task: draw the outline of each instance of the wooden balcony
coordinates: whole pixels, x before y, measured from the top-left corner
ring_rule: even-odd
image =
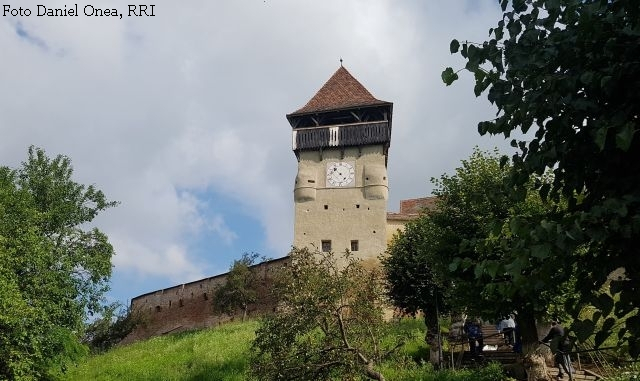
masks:
[[[390,142],[391,132],[390,123],[387,121],[379,121],[377,122],[369,122],[307,128],[294,129],[292,142],[294,151],[303,150],[310,150],[334,147],[340,147],[359,146],[375,144],[387,144]]]

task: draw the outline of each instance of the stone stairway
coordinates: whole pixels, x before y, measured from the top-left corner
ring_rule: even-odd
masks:
[[[517,360],[517,354],[513,352],[511,347],[507,346],[503,337],[497,330],[494,325],[487,325],[482,326],[483,338],[483,343],[485,347],[482,359],[475,359],[469,351],[465,350],[459,365],[464,366],[462,367],[476,366],[479,361],[487,363],[490,362],[498,362],[502,364],[514,364]]]
[[[588,372],[583,370],[576,370],[572,375],[572,380],[577,381],[594,381],[600,379],[599,377],[594,374]],[[550,374],[553,378],[555,380],[558,373],[558,368],[549,368],[548,370]],[[564,377],[560,380],[566,381],[570,380],[569,375],[565,374],[564,373]]]
[[[477,366],[481,363],[498,362],[508,367],[513,365],[518,362],[519,354],[514,353],[511,348],[505,342],[503,337],[493,325],[483,325],[483,336],[485,348],[481,359],[474,358],[468,350],[465,350],[461,357],[460,365],[464,367],[472,367]],[[600,376],[587,370],[577,370],[572,375],[571,380],[578,381],[593,381],[603,379]],[[551,377],[555,380],[558,373],[558,369],[554,367],[548,367],[548,371]],[[570,380],[569,376],[565,373],[563,381]]]

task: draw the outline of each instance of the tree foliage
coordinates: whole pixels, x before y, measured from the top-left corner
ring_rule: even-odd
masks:
[[[310,251],[306,249],[293,249],[290,255],[291,263],[275,274],[272,290],[278,303],[276,312],[264,319],[256,333],[256,338],[252,346],[252,373],[257,379],[282,380],[310,380],[351,379],[359,375],[378,380],[385,380],[378,368],[379,364],[399,346],[398,342],[382,342],[387,327],[383,319],[385,303],[383,284],[377,271],[367,270],[348,251],[341,259],[331,253]]]
[[[89,346],[90,350],[94,353],[100,353],[109,350],[120,342],[135,329],[136,326],[144,323],[142,316],[129,308],[123,307],[120,303],[116,302],[104,307],[101,313],[101,317],[88,324],[84,331],[82,342]]]
[[[518,236],[520,232],[514,230],[511,221],[520,218],[534,220],[543,218],[555,210],[561,211],[563,206],[544,201],[533,192],[521,201],[513,200],[504,185],[510,174],[510,167],[497,152],[487,153],[476,150],[453,175],[444,175],[434,180],[435,207],[426,211],[416,220],[408,224],[405,231],[395,237],[387,252],[388,256],[383,262],[391,288],[392,298],[401,308],[420,308],[428,315],[434,315],[434,291],[441,295],[438,308],[445,312],[450,310],[492,318],[518,310],[518,320],[527,343],[537,342],[535,320],[543,315],[551,305],[560,303],[572,282],[572,273],[545,257],[533,258],[527,263],[517,261],[520,251]],[[540,285],[529,281],[531,274],[543,276],[554,285],[554,293],[541,289]]]
[[[252,267],[255,263],[258,257],[258,253],[244,253],[241,259],[234,261],[226,277],[226,282],[214,290],[213,307],[215,312],[221,313],[234,314],[238,308],[243,311],[242,321],[245,321],[249,306],[258,300],[258,289],[261,285],[259,278]]]
[[[435,339],[434,335],[438,332],[438,315],[451,312],[451,284],[436,267],[430,253],[436,248],[432,246],[438,240],[437,236],[442,232],[435,227],[430,219],[424,217],[416,221],[411,221],[405,225],[404,231],[397,233],[389,244],[385,254],[380,258],[388,285],[388,295],[394,306],[403,312],[414,316],[420,312],[424,314],[425,321],[428,331],[427,341],[431,342]]]
[[[82,331],[86,314],[98,311],[103,293],[107,290],[111,269],[112,247],[103,233],[96,228],[85,230],[89,222],[100,212],[116,204],[106,200],[102,192],[91,186],[86,187],[71,180],[73,171],[70,160],[62,155],[50,160],[42,149],[30,147],[27,160],[16,170],[0,166],[0,378],[19,380],[46,379],[65,367],[65,360],[80,353],[79,335]]]
[[[451,42],[451,53],[460,52],[466,61],[465,68],[475,75],[475,95],[486,93],[488,99],[498,110],[495,120],[479,122],[478,129],[481,134],[501,134],[508,138],[517,130],[534,133],[530,139],[514,139],[511,144],[520,150],[514,157],[514,169],[510,184],[517,191],[534,175],[553,170],[553,183],[536,185],[541,197],[555,199],[565,197],[568,201],[568,213],[534,223],[527,221],[515,222],[532,233],[523,237],[529,250],[523,250],[517,260],[523,262],[537,255],[563,256],[568,264],[574,264],[577,277],[576,290],[580,296],[567,306],[575,318],[584,304],[592,304],[601,311],[593,320],[580,322],[574,327],[580,336],[588,336],[598,319],[612,314],[619,319],[628,318],[619,338],[628,343],[633,356],[640,355],[640,317],[637,313],[640,300],[640,260],[637,254],[640,234],[640,139],[638,135],[640,108],[640,95],[636,90],[640,82],[640,3],[634,0],[513,0],[502,0],[503,18],[489,32],[489,39],[481,44]],[[457,73],[448,67],[443,73],[443,79],[448,85],[457,78]],[[624,275],[608,283],[609,275],[618,268],[624,268]],[[531,279],[548,289],[550,285],[545,278]],[[607,285],[607,292],[599,293],[602,285]],[[602,324],[604,331],[612,324]]]

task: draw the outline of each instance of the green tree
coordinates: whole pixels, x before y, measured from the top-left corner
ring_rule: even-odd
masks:
[[[424,216],[418,220],[407,223],[403,231],[398,233],[394,236],[387,249],[385,255],[380,258],[388,285],[388,295],[394,306],[400,309],[405,313],[415,316],[419,312],[423,312],[427,331],[427,343],[437,343],[438,323],[438,316],[451,312],[450,298],[451,284],[437,272],[425,249],[429,250],[433,247],[428,244],[436,242],[434,235],[440,232],[431,222],[432,221]]]
[[[600,311],[593,319],[580,321],[574,327],[579,337],[587,337],[600,319],[612,313],[619,319],[627,319],[619,338],[628,343],[633,356],[640,356],[640,316],[637,312],[640,301],[640,258],[637,254],[640,232],[640,139],[638,135],[640,108],[640,94],[635,90],[640,84],[640,3],[634,0],[513,0],[501,0],[503,18],[489,32],[489,39],[481,44],[451,41],[451,53],[460,52],[466,61],[465,68],[475,75],[475,95],[486,93],[489,101],[498,108],[495,120],[479,122],[478,129],[481,134],[501,134],[508,138],[517,130],[535,133],[520,139],[512,139],[512,145],[520,149],[514,157],[514,171],[510,181],[514,189],[521,189],[531,175],[553,170],[552,184],[537,184],[541,196],[558,200],[562,196],[568,200],[568,213],[552,217],[536,225],[522,220],[531,232],[543,228],[546,234],[526,236],[528,247],[545,247],[544,251],[523,250],[514,261],[525,262],[536,255],[566,257],[567,264],[573,264],[577,275],[576,290],[580,296],[567,306],[576,319],[583,305],[592,304]],[[602,343],[615,321],[607,319],[596,339],[596,344]],[[443,73],[443,79],[448,85],[457,78],[457,73],[448,67]],[[624,275],[608,284],[608,276],[618,268],[624,268]],[[543,278],[531,278],[548,289],[552,286]],[[599,292],[602,285],[607,285],[607,292]]]
[[[348,252],[340,259],[331,253],[312,251],[294,248],[290,254],[291,263],[274,274],[272,290],[277,302],[276,312],[264,318],[257,332],[252,348],[251,372],[254,377],[261,380],[311,380],[350,379],[361,376],[377,380],[385,380],[378,368],[382,360],[395,351],[401,343],[382,341],[388,326],[383,319],[385,305],[384,290],[380,275],[376,270],[367,270]]]
[[[92,186],[86,187],[73,181],[71,162],[67,157],[59,156],[52,160],[48,158],[42,149],[29,147],[27,161],[17,170],[0,166],[0,378],[19,380],[52,379],[58,371],[64,370],[66,361],[83,353],[78,340],[83,328],[86,314],[98,311],[103,293],[107,290],[113,250],[105,235],[97,229],[84,230],[89,222],[101,211],[116,204],[105,200],[103,193]]]
[[[252,267],[256,262],[258,255],[257,253],[244,253],[241,259],[234,261],[227,275],[225,283],[215,289],[214,293],[213,302],[214,312],[232,314],[238,309],[242,309],[242,322],[246,319],[249,306],[258,301],[258,289],[261,285],[259,278]]]
[[[561,303],[572,281],[571,272],[558,267],[558,264],[541,258],[534,258],[526,263],[514,262],[514,257],[519,255],[518,232],[514,231],[510,223],[515,218],[537,219],[543,218],[555,210],[563,210],[559,205],[543,201],[533,192],[522,201],[513,201],[504,185],[510,174],[510,166],[501,160],[499,153],[485,153],[476,149],[468,160],[464,160],[454,175],[445,175],[433,180],[437,199],[435,207],[427,211],[417,220],[409,224],[406,230],[395,238],[388,251],[388,258],[383,261],[392,291],[400,291],[400,295],[392,295],[392,300],[402,302],[410,295],[409,303],[420,302],[417,307],[433,314],[434,290],[442,295],[441,308],[492,318],[514,311],[518,312],[518,322],[526,344],[537,342],[536,319],[544,315],[549,306]],[[541,271],[555,286],[556,292],[541,290],[537,284],[528,281],[530,275]]]
[[[100,317],[88,324],[84,331],[82,342],[89,346],[90,350],[94,353],[98,353],[106,351],[113,347],[117,344],[133,331],[136,326],[145,322],[142,316],[129,308],[125,308],[120,303],[116,302],[104,307]]]

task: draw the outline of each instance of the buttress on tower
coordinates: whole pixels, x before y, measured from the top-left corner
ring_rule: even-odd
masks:
[[[387,161],[391,135],[393,103],[377,99],[341,65],[340,67],[304,107],[286,116],[292,128],[292,143],[298,166],[294,189],[295,216],[293,246],[300,248],[305,247],[340,253],[347,249],[366,262],[377,262],[377,257],[385,251],[387,240],[387,210],[388,188]]]

